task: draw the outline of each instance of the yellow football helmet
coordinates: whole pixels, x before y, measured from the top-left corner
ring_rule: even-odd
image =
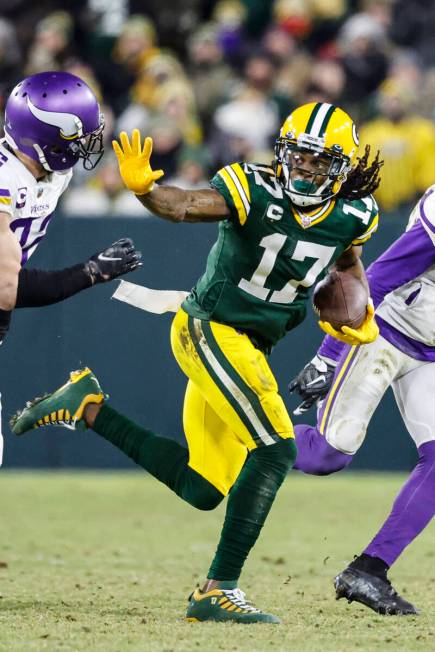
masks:
[[[329,199],[338,193],[349,172],[356,163],[359,143],[355,124],[348,114],[341,109],[329,103],[314,102],[300,106],[291,113],[284,122],[275,146],[275,166],[277,178],[288,192],[292,201],[301,207],[319,204]],[[307,153],[311,155],[310,170],[304,169],[304,157]],[[299,171],[292,174],[294,170]]]

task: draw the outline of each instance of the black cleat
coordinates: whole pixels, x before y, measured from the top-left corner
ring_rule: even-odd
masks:
[[[348,602],[356,601],[370,608],[376,612],[383,615],[416,615],[419,613],[413,605],[405,600],[395,591],[390,582],[377,576],[355,568],[347,568],[335,577],[334,583],[336,591],[336,599],[347,598]]]

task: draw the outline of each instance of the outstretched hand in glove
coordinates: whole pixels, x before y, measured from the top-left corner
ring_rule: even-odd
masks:
[[[136,250],[133,241],[129,238],[123,238],[111,244],[111,245],[102,251],[95,254],[84,264],[84,268],[90,277],[93,284],[106,282],[128,273],[136,269],[142,265],[141,260],[142,256],[141,252]]]
[[[145,195],[152,191],[155,182],[164,175],[163,170],[152,170],[150,163],[153,142],[150,137],[145,138],[144,144],[142,148],[140,133],[138,129],[134,129],[131,136],[131,143],[126,131],[120,133],[120,143],[114,139],[112,142],[113,148],[117,158],[121,177],[126,187],[137,195]]]

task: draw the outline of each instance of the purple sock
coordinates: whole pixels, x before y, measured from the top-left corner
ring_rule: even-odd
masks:
[[[435,440],[422,444],[419,448],[419,461],[412,473],[396,498],[391,512],[385,523],[364,552],[373,557],[378,557],[384,561],[390,566],[395,562],[406,546],[412,542],[427,525],[435,514]]]
[[[316,428],[306,425],[295,425],[295,437],[297,448],[297,457],[296,462],[293,468],[308,474],[317,475],[327,475],[340,470],[349,464],[354,459],[352,455],[345,454],[332,447],[320,433]]]

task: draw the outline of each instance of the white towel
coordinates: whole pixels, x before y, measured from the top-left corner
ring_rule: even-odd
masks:
[[[178,290],[158,290],[152,289],[133,283],[121,280],[118,287],[112,296],[113,298],[149,312],[157,314],[162,314],[166,312],[177,312],[181,305],[184,299],[188,296],[189,292]]]

